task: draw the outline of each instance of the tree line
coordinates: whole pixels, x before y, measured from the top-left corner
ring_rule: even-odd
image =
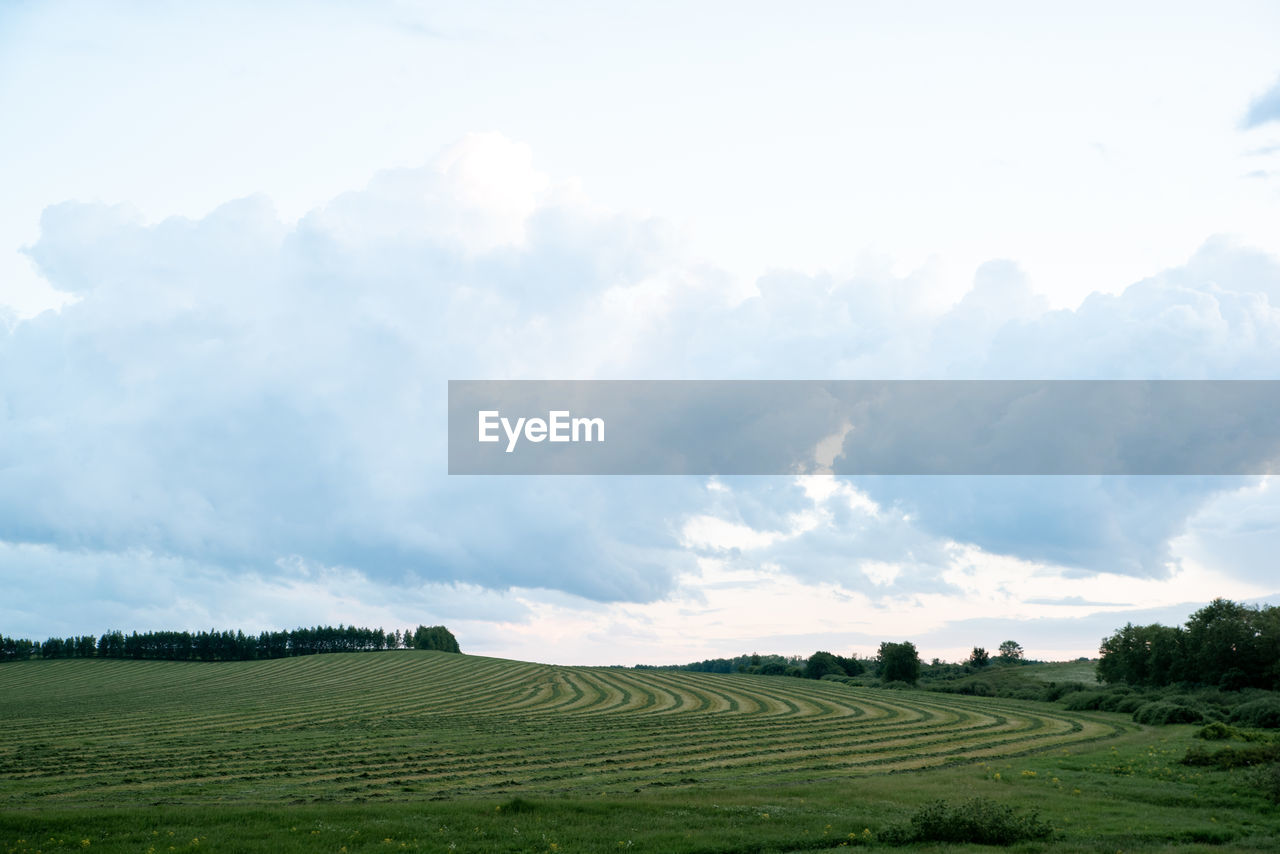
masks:
[[[887,643],[882,643],[876,657],[867,659],[842,656],[825,651],[818,651],[809,657],[754,653],[730,658],[714,658],[682,665],[635,665],[634,669],[647,670],[678,670],[713,673],[736,673],[818,679],[826,676],[849,677],[872,674],[890,681],[914,682],[919,678],[921,664],[915,646],[911,643]]]
[[[766,672],[770,675],[798,675],[805,665],[806,659],[801,656],[785,656],[774,654],[761,655],[756,653],[728,658],[714,658],[682,665],[635,665],[633,669],[642,670],[679,670],[697,672],[726,674],[731,673],[757,673]]]
[[[1250,607],[1220,597],[1194,613],[1183,626],[1172,627],[1156,624],[1137,626],[1130,623],[1101,641],[1098,677],[1103,682],[1159,687],[1180,683],[1191,683],[1218,687],[1227,690],[1250,688],[1280,690],[1280,606]]]
[[[1000,643],[998,656],[994,658],[983,648],[974,647],[969,659],[960,664],[948,665],[935,659],[928,666],[922,662],[914,644],[910,642],[882,642],[875,656],[866,658],[848,657],[820,650],[807,657],[755,653],[728,658],[716,658],[680,665],[635,665],[633,669],[652,670],[679,670],[713,673],[735,673],[817,679],[825,678],[872,677],[886,682],[915,684],[922,678],[948,678],[982,669],[995,662],[1006,664],[1025,663],[1024,650],[1016,641],[1010,640]]]
[[[52,637],[42,642],[0,636],[0,661],[31,659],[83,658],[151,659],[211,661],[256,660],[329,653],[409,649],[461,652],[455,636],[444,626],[419,626],[413,630],[387,632],[382,630],[340,625],[299,628],[289,631],[264,631],[256,635],[238,631],[154,631],[126,634],[117,630],[97,636]]]

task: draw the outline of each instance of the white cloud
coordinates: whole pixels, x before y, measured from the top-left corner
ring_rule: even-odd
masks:
[[[1280,80],[1277,80],[1270,88],[1253,100],[1242,122],[1242,126],[1246,129],[1253,128],[1274,121],[1280,121]]]
[[[151,624],[242,615],[265,623],[400,620],[405,611],[389,591],[416,590],[467,626],[482,649],[505,651],[546,629],[561,660],[626,660],[683,630],[691,658],[716,647],[832,632],[844,637],[929,630],[953,619],[1097,612],[1096,606],[1035,605],[1031,599],[1174,601],[1160,589],[1254,595],[1259,584],[1217,563],[1207,534],[1194,555],[1179,537],[1205,522],[1213,496],[1241,488],[1239,481],[983,480],[793,478],[450,479],[444,475],[443,383],[454,377],[888,378],[897,377],[1264,377],[1280,366],[1280,266],[1270,255],[1212,239],[1186,264],[1070,310],[1049,311],[1026,274],[1004,261],[980,268],[966,296],[945,313],[928,308],[926,273],[872,269],[849,278],[776,271],[744,300],[728,275],[691,257],[670,225],[596,208],[551,184],[522,145],[491,135],[469,138],[425,166],[391,171],[287,224],[261,196],[227,203],[201,218],[148,221],[126,206],[67,203],[47,209],[32,255],[49,281],[78,298],[60,311],[18,322],[0,341],[0,412],[8,442],[0,452],[0,536],[33,567],[84,554],[72,564],[101,584],[124,584],[134,559],[173,576],[171,600],[114,586],[97,612],[87,594],[62,592],[67,614]],[[17,630],[40,634],[49,620],[36,595],[8,614]]]

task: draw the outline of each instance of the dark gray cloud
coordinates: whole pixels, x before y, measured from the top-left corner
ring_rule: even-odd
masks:
[[[1107,572],[1146,577],[1165,577],[1174,567],[1169,541],[1185,531],[1188,520],[1217,494],[1242,486],[1246,479],[1225,477],[1007,476],[961,477],[907,477],[854,478],[854,482],[875,500],[912,514],[918,528],[938,537],[975,544],[990,552],[1071,568],[1084,573]]]

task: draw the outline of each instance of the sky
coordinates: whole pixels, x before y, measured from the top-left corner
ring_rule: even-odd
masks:
[[[1177,623],[1213,597],[1279,603],[1280,487],[1271,477],[465,477],[446,474],[446,388],[449,379],[1280,379],[1280,8],[1271,3],[1079,3],[1056,10],[1020,3],[593,4],[587,3],[0,3],[0,534],[0,634],[26,637],[174,628],[448,624],[466,652],[566,664],[675,663],[748,652],[873,654],[882,640],[914,640],[923,657],[954,660],[1012,638],[1043,660],[1096,654],[1099,639],[1127,621]]]

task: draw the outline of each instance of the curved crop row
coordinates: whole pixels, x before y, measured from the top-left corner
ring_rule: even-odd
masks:
[[[704,782],[727,784],[835,779],[1016,754],[1106,737],[1120,730],[1104,716],[1063,712],[1038,705],[973,697],[851,688],[842,684],[770,677],[558,667],[434,652],[405,652],[220,663],[72,660],[17,662],[0,667],[0,805],[44,800],[73,803],[434,797],[534,791],[609,791]]]

